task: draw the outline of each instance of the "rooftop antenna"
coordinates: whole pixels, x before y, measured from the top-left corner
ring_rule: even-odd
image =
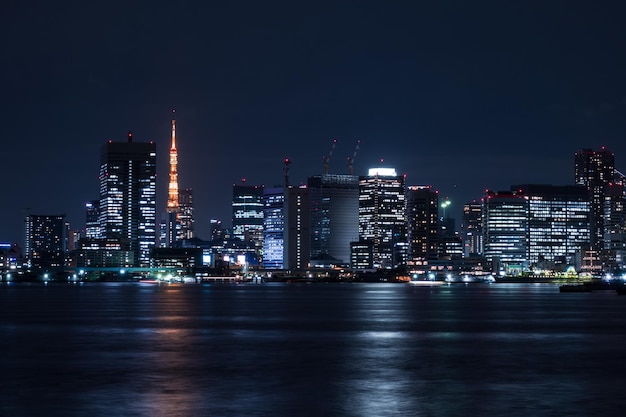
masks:
[[[353,157],[348,157],[349,175],[353,175],[353,166],[356,155],[360,147],[360,140],[357,140],[357,142],[356,147],[352,156]]]
[[[324,165],[324,173],[327,174],[328,174],[329,170],[329,163],[333,152],[336,146],[337,140],[333,138],[333,142],[330,150],[328,154],[328,155],[323,157]]]

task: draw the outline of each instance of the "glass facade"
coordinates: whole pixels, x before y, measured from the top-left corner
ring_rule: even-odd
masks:
[[[264,190],[264,204],[263,243],[263,257],[262,264],[264,268],[271,269],[282,269],[284,265],[284,233],[285,223],[284,208],[285,196],[283,188],[269,188]]]
[[[539,265],[543,262],[547,262],[549,266],[574,264],[576,255],[584,245],[589,245],[589,216],[590,206],[586,187],[580,186],[523,185],[513,187],[527,197],[528,207],[528,260],[531,265]]]
[[[483,203],[483,223],[485,239],[485,256],[488,261],[498,261],[506,263],[523,263],[527,261],[528,239],[527,233],[528,221],[526,198],[514,192],[497,192],[487,191]]]
[[[129,134],[128,142],[114,142],[110,141],[102,147],[100,174],[100,225],[101,237],[106,238],[129,239],[136,266],[149,266],[151,249],[155,246],[157,229],[156,224],[156,143],[148,143],[132,142],[132,135]]]
[[[359,177],[351,175],[331,174],[317,176],[308,177],[308,185],[310,200],[310,219],[311,223],[310,238],[310,248],[311,260],[325,255],[329,255],[342,264],[350,264],[350,242],[357,241],[359,236]]]
[[[406,233],[406,200],[404,176],[396,174],[395,170],[383,169],[371,169],[368,176],[360,176],[359,181],[359,242],[372,242],[373,268],[392,268],[406,264],[408,248]]]
[[[592,247],[596,250],[601,250],[604,246],[604,208],[606,192],[606,186],[614,182],[615,178],[615,161],[614,154],[603,147],[601,150],[597,151],[590,149],[583,149],[575,153],[575,184],[587,187],[590,199],[590,235]]]
[[[264,207],[263,198],[264,186],[233,185],[232,213],[233,213],[232,223],[233,229],[233,237],[253,243],[258,258],[262,258],[263,246],[263,239]]]

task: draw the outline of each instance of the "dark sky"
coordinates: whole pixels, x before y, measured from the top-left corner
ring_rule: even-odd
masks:
[[[284,2],[262,1],[202,2],[171,1],[129,2],[42,2],[12,0],[3,2],[0,24],[3,48],[1,111],[3,154],[1,166],[0,241],[22,242],[22,216],[27,207],[34,214],[66,214],[74,229],[84,227],[84,202],[98,198],[99,147],[109,139],[123,140],[131,129],[136,141],[156,141],[159,147],[157,196],[162,210],[166,202],[171,109],[176,109],[180,188],[193,187],[198,235],[206,238],[209,218],[217,217],[230,226],[232,185],[245,177],[250,184],[276,185],[283,182],[283,157],[291,158],[291,183],[306,182],[306,176],[323,173],[322,157],[329,152],[333,138],[338,141],[330,162],[330,173],[348,173],[347,158],[353,154],[357,138],[362,143],[355,162],[356,175],[383,163],[407,174],[407,185],[431,185],[453,201],[450,213],[459,220],[463,203],[480,198],[485,188],[500,190],[521,183],[573,184],[573,154],[577,149],[606,147],[615,152],[617,169],[626,170],[626,39],[625,10],[618,1],[426,1]]]

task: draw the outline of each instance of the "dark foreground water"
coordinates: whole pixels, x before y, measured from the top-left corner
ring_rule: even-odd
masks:
[[[26,285],[0,285],[0,416],[499,416],[626,416],[626,297],[609,292],[559,294],[557,286],[542,284],[462,284],[430,288],[398,284],[333,284],[191,285],[161,286],[142,284]]]

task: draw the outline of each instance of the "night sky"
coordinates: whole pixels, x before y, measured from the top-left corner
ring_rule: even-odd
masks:
[[[329,153],[333,139],[338,142],[330,160],[330,173],[348,173],[347,158],[353,154],[357,140],[362,141],[355,162],[355,174],[365,174],[370,166],[390,166],[407,175],[407,185],[431,185],[453,201],[449,211],[459,224],[463,203],[480,198],[485,189],[502,190],[519,183],[573,184],[573,154],[579,149],[605,146],[616,154],[616,168],[626,172],[626,28],[621,1],[430,1],[280,2],[266,1],[198,2],[42,2],[10,0],[3,2],[0,25],[3,42],[1,119],[3,148],[0,169],[0,242],[23,242],[23,214],[66,214],[74,230],[85,226],[84,202],[99,198],[98,177],[100,148],[108,139],[124,141],[129,130],[137,141],[155,141],[158,145],[158,184],[159,217],[166,204],[171,110],[176,109],[180,188],[193,187],[198,236],[207,238],[209,218],[219,218],[229,227],[232,183],[276,185],[283,182],[283,157],[291,158],[290,180],[294,185],[323,172],[323,156]]]

